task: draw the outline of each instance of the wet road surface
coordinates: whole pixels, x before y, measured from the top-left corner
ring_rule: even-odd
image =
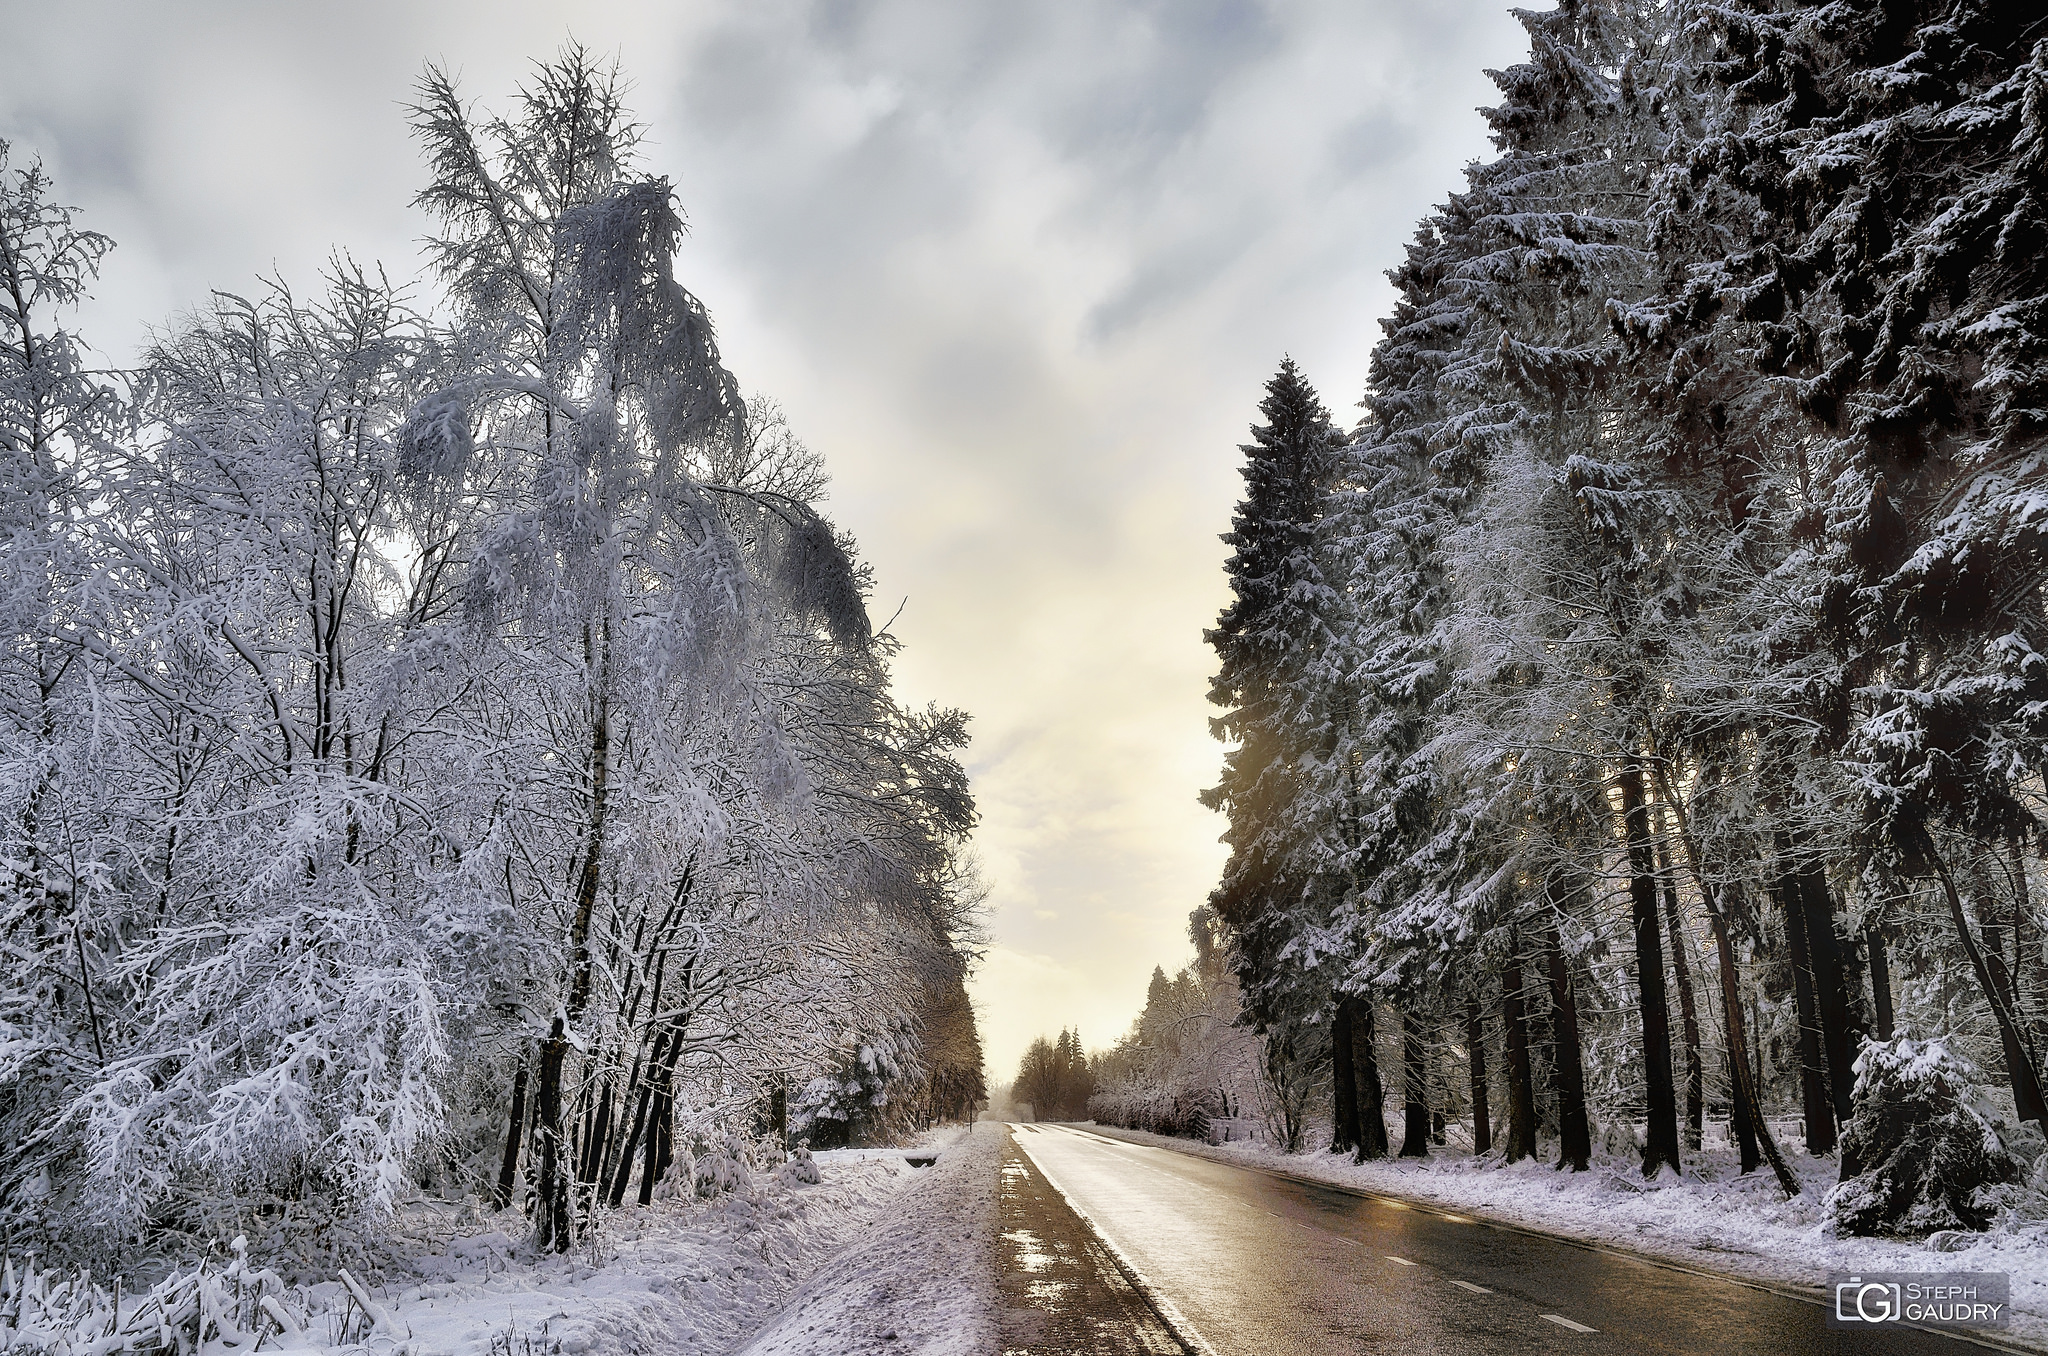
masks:
[[[1014,1143],[1127,1261],[1193,1333],[1219,1356],[1305,1356],[1309,1353],[1557,1353],[1568,1356],[1623,1352],[1726,1356],[1968,1356],[1983,1346],[1891,1324],[1879,1330],[1829,1329],[1819,1304],[1456,1217],[1436,1208],[1366,1198],[1066,1126],[1013,1126]]]
[[[1002,1352],[1007,1356],[1182,1356],[1185,1349],[1120,1271],[1100,1239],[1019,1152],[1013,1135],[1004,1149],[998,1193]]]

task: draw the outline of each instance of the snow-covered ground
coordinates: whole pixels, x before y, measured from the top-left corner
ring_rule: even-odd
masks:
[[[979,1356],[997,1349],[994,1234],[998,1167],[1005,1131],[1000,1123],[982,1122],[944,1148],[935,1164],[893,1202],[861,1242],[826,1265],[745,1350],[745,1356],[865,1356],[869,1353],[915,1353],[919,1356]]]
[[[608,1356],[653,1352],[669,1356],[705,1356],[732,1351],[771,1321],[761,1353],[928,1352],[938,1356],[987,1350],[993,1310],[993,1197],[1002,1127],[951,1127],[929,1133],[914,1147],[940,1150],[935,1167],[912,1168],[901,1149],[817,1153],[818,1183],[805,1183],[793,1163],[762,1173],[710,1200],[674,1199],[608,1213],[593,1237],[565,1256],[538,1253],[516,1212],[504,1212],[467,1233],[421,1249],[378,1279],[350,1277],[289,1289],[251,1264],[174,1277],[161,1286],[157,1312],[168,1310],[202,1356],[245,1352],[265,1328],[264,1347],[352,1356]],[[111,1352],[124,1344],[158,1345],[150,1295],[131,1292],[122,1299],[122,1333],[107,1331],[111,1295],[82,1301],[69,1273],[27,1273],[28,1297],[0,1295],[0,1348]],[[266,1298],[301,1331],[282,1338],[263,1307]],[[17,1273],[10,1267],[0,1291],[14,1291]]]
[[[579,1356],[583,1353],[659,1352],[676,1355],[726,1352],[771,1316],[806,1277],[833,1255],[856,1243],[923,1172],[906,1164],[902,1152],[841,1151],[816,1155],[822,1181],[806,1185],[787,1169],[758,1175],[752,1185],[705,1202],[673,1201],[609,1216],[610,1237],[565,1258],[544,1257],[522,1240],[517,1247],[501,1232],[461,1238],[444,1253],[414,1260],[415,1278],[390,1284],[392,1321],[404,1328],[412,1356]]]
[[[1261,1140],[1241,1140],[1218,1146],[1121,1128],[1099,1127],[1103,1133],[1206,1157],[1439,1204],[1466,1214],[1615,1247],[1697,1269],[1788,1287],[1819,1288],[1829,1272],[1903,1271],[2004,1272],[2011,1275],[2012,1327],[2002,1337],[2048,1349],[2048,1221],[1979,1235],[1935,1235],[1930,1243],[1830,1237],[1821,1219],[1821,1202],[1835,1182],[1836,1164],[1794,1153],[1787,1160],[1803,1186],[1801,1196],[1785,1202],[1768,1169],[1740,1176],[1732,1154],[1688,1155],[1689,1174],[1648,1182],[1611,1160],[1581,1174],[1557,1171],[1549,1161],[1528,1160],[1507,1168],[1456,1149],[1434,1149],[1428,1160],[1392,1159],[1363,1163],[1325,1152],[1286,1155]],[[1962,1251],[1941,1250],[1961,1242]]]

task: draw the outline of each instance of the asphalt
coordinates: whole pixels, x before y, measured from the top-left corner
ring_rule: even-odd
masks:
[[[1178,1325],[1183,1338],[1220,1356],[1306,1356],[1310,1353],[1679,1353],[1718,1356],[1974,1356],[1985,1348],[1944,1335],[1894,1325],[1862,1330],[1829,1328],[1821,1306],[1782,1294],[1455,1216],[1436,1208],[1370,1198],[1066,1126],[1013,1126],[1014,1142]]]
[[[1104,1243],[1020,1152],[1013,1138],[1004,1148],[998,1192],[1000,1326],[1003,1356],[1183,1356],[1184,1347],[1121,1270]]]

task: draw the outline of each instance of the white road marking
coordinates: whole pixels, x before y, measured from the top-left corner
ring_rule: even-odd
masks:
[[[1418,1264],[1402,1257],[1391,1255],[1385,1255],[1388,1260],[1404,1266],[1417,1266]]]
[[[1599,1330],[1556,1314],[1541,1314],[1542,1318],[1579,1333],[1594,1333]]]
[[[1451,1278],[1450,1283],[1472,1293],[1479,1294],[1489,1294],[1493,1293],[1490,1289],[1462,1280]]]

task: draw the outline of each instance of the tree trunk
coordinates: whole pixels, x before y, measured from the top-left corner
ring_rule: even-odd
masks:
[[[1880,1040],[1888,1042],[1894,1039],[1895,1017],[1887,948],[1881,926],[1873,924],[1866,929],[1866,945],[1868,951],[1874,1013],[1877,1035]]]
[[[1806,924],[1807,940],[1821,1022],[1820,1028],[1830,1081],[1833,1108],[1838,1124],[1846,1124],[1852,1112],[1853,1066],[1858,1045],[1864,1034],[1849,1000],[1848,984],[1834,926],[1835,907],[1825,874],[1818,864],[1807,860],[1798,867],[1797,882]]]
[[[1467,998],[1467,1038],[1472,1105],[1474,1154],[1485,1154],[1491,1150],[1491,1134],[1484,1032],[1480,1005],[1477,995],[1473,994]]]
[[[667,1086],[655,1086],[652,1093],[638,1201],[641,1206],[651,1205],[653,1188],[671,1160],[672,1104]]]
[[[1833,1102],[1826,1092],[1818,1013],[1804,911],[1788,854],[1788,842],[1781,832],[1778,843],[1779,854],[1773,892],[1779,902],[1789,945],[1794,984],[1805,1136],[1808,1153],[1818,1156],[1834,1150],[1836,1140]]]
[[[1507,1057],[1508,1099],[1508,1120],[1505,1158],[1509,1164],[1537,1154],[1535,1105],[1523,984],[1522,959],[1517,951],[1510,954],[1503,975],[1504,998],[1503,1011]]]
[[[599,1170],[607,1148],[611,1130],[613,1099],[613,1086],[607,1074],[584,1142],[581,1165],[578,1177],[579,1187],[594,1187],[598,1181]]]
[[[1352,1040],[1357,1082],[1359,1142],[1356,1161],[1387,1158],[1390,1149],[1385,1122],[1384,1089],[1377,1065],[1376,1009],[1371,998],[1354,999]]]
[[[1668,851],[1660,845],[1656,855],[1674,976],[1679,994],[1686,1067],[1685,1090],[1685,1146],[1696,1151],[1702,1146],[1704,1115],[1704,1071],[1701,1028],[1690,971],[1690,958],[1679,907],[1675,875]]]
[[[1545,932],[1553,1014],[1556,1092],[1558,1100],[1560,1132],[1560,1167],[1582,1172],[1590,1167],[1590,1124],[1585,1099],[1583,1064],[1574,986],[1555,926]]]
[[[592,790],[587,832],[569,936],[571,981],[564,1009],[556,1015],[543,1050],[538,1091],[536,1136],[541,1150],[536,1236],[543,1250],[567,1251],[573,1241],[574,1217],[566,1179],[562,1177],[561,1110],[562,1081],[569,1048],[568,1027],[582,1018],[592,988],[593,968],[589,936],[602,873],[607,831],[609,748],[609,620],[599,623],[592,653],[597,675],[589,763]]]
[[[517,1177],[518,1162],[525,1121],[528,1075],[527,1064],[522,1060],[515,1074],[512,1091],[508,1128],[494,1200],[496,1207],[502,1209],[510,1204]]]
[[[1625,763],[1621,779],[1630,877],[1630,894],[1640,999],[1645,1073],[1646,1129],[1642,1166],[1645,1177],[1655,1176],[1663,1166],[1682,1172],[1669,1028],[1669,1007],[1665,984],[1655,865],[1645,789],[1646,770],[1640,757],[1631,756]]]
[[[1737,1093],[1746,1122],[1788,1199],[1800,1194],[1799,1184],[1783,1160],[1763,1114],[1759,1093],[1747,1062],[1747,1041],[1741,1006],[1739,971],[1725,920],[1714,905],[1712,895],[1704,891],[1710,924],[1716,939],[1724,1010],[1727,1014],[1731,1071],[1738,1073]]]
[[[1672,796],[1660,773],[1658,777],[1660,799],[1670,810],[1680,829],[1680,840],[1715,941],[1731,1075],[1737,1100],[1738,1127],[1745,1120],[1788,1200],[1800,1194],[1800,1185],[1782,1159],[1762,1112],[1761,1101],[1747,1062],[1746,1031],[1742,1014],[1740,977],[1728,925],[1704,871],[1681,804]]]
[[[2040,1076],[2031,1058],[2009,1000],[2009,992],[1999,985],[1971,931],[1949,869],[1930,842],[1924,850],[1941,883],[1950,910],[1952,922],[1982,990],[1986,993],[2000,1031],[2018,1116],[2022,1120],[2032,1120],[2048,1130],[2048,1102],[2044,1097]]]
[[[1332,1024],[1333,1137],[1331,1147],[1332,1153],[1355,1153],[1359,1147],[1359,1107],[1356,1069],[1352,1046],[1352,1019],[1355,1000],[1347,996],[1339,998],[1335,1005]]]
[[[534,1134],[538,1156],[535,1204],[536,1245],[543,1251],[567,1251],[572,1231],[568,1197],[568,1176],[564,1172],[560,1097],[568,1046],[565,1016],[558,1012],[542,1047],[537,1085]]]
[[[652,1103],[653,1084],[671,1034],[669,1028],[665,1027],[658,1033],[647,1063],[645,1076],[640,1084],[638,1100],[628,1133],[620,1148],[612,1177],[608,1199],[610,1205],[616,1207],[621,1203],[634,1166],[634,1155],[639,1148],[647,1126]]]
[[[1402,1012],[1405,1126],[1403,1142],[1399,1152],[1401,1157],[1427,1157],[1431,1129],[1427,1093],[1428,1077],[1426,1035],[1422,1022],[1411,1007]]]
[[[2048,997],[2042,986],[2048,979],[2048,968],[2043,967],[2038,926],[2034,940],[2034,966],[2028,966],[2028,923],[2031,919],[2031,900],[2023,836],[2014,835],[2010,843],[2015,889],[2013,905],[2015,1015],[2037,1050],[2048,1040],[2048,1009],[2043,1006]],[[2031,1021],[2027,1018],[2025,993],[2021,992],[2022,985],[2032,994],[2036,1013]]]

